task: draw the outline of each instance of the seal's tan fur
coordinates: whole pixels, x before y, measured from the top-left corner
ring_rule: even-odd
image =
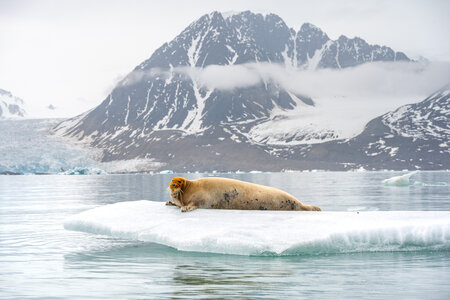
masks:
[[[265,186],[241,181],[232,179],[212,177],[213,178],[203,178],[195,180],[188,180],[182,177],[174,177],[169,187],[170,193],[173,201],[168,201],[166,205],[175,205],[181,208],[182,213],[199,208],[228,209],[257,210],[292,210],[321,211],[319,207],[303,204],[290,194],[275,188]]]

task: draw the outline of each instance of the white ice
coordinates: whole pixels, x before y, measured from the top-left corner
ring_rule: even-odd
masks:
[[[162,202],[142,201],[124,202],[99,207],[70,217],[63,223],[66,229],[127,239],[158,243],[184,251],[206,252],[241,255],[294,255],[349,252],[384,251],[450,250],[450,212],[416,211],[317,212],[252,211],[200,209],[187,213],[181,213],[179,208],[167,206]]]
[[[390,186],[408,186],[411,184],[410,179],[410,177],[418,172],[419,171],[414,171],[400,176],[396,176],[383,180],[383,184]]]

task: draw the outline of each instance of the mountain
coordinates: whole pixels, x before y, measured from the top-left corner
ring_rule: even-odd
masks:
[[[24,107],[24,101],[21,99],[12,95],[10,92],[2,89],[0,89],[0,119],[11,118],[18,118],[23,117],[27,114],[26,113],[23,107]]]
[[[279,64],[296,69],[340,69],[359,65],[367,62],[386,61],[410,61],[406,55],[384,46],[370,45],[360,38],[350,39],[342,35],[336,40],[331,40],[323,31],[307,22],[297,31],[288,27],[281,18],[274,14],[262,15],[247,11],[231,15],[215,12],[203,16],[191,24],[173,40],[163,45],[122,80],[99,106],[81,115],[63,122],[53,129],[57,134],[88,142],[93,146],[103,149],[103,161],[139,158],[146,158],[164,162],[171,166],[194,170],[207,169],[230,169],[226,159],[249,158],[248,162],[241,162],[242,168],[255,168],[255,160],[268,166],[288,168],[298,164],[285,159],[281,163],[275,154],[282,148],[265,146],[268,137],[259,135],[258,126],[265,126],[270,131],[274,111],[294,112],[303,107],[314,107],[315,100],[287,89],[275,81],[264,78],[253,85],[228,89],[215,89],[203,84],[196,76],[197,71],[219,66],[244,66],[250,64]],[[286,141],[294,140],[298,144],[308,140],[335,140],[341,138],[336,132],[324,129],[317,132],[313,129],[301,134],[281,136]],[[302,163],[302,168],[309,164]]]
[[[418,103],[406,105],[372,120],[367,124],[363,132],[357,136],[346,141],[333,141],[311,146],[305,154],[296,157],[303,160],[326,162],[343,165],[349,168],[382,169],[426,169],[430,170],[437,169],[450,169],[450,85],[447,85],[422,101]],[[293,160],[292,156],[286,156]]]

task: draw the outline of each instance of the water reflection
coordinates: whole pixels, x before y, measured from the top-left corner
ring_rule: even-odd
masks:
[[[342,298],[364,296],[364,298],[397,297],[405,299],[411,298],[420,298],[434,294],[436,299],[443,298],[450,292],[450,288],[447,283],[450,278],[448,253],[360,253],[318,256],[282,257],[252,257],[180,252],[165,246],[149,243],[137,243],[139,244],[117,245],[108,249],[65,255],[65,272],[74,274],[73,270],[77,270],[79,278],[75,276],[73,280],[81,280],[85,278],[95,278],[102,281],[106,280],[118,286],[125,283],[134,295],[143,295],[148,297],[189,298],[206,298],[213,297],[228,299],[264,298],[269,299],[318,297],[325,299],[335,299],[337,292]],[[383,289],[375,288],[383,285]]]

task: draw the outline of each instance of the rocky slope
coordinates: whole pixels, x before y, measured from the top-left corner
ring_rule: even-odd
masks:
[[[351,168],[380,169],[425,169],[429,170],[440,169],[450,169],[450,85],[448,85],[418,103],[403,106],[394,111],[385,114],[370,121],[363,132],[354,138],[346,141],[334,141],[321,144],[312,145],[303,154],[295,157],[302,160],[326,162]],[[286,157],[295,158],[285,154]]]

